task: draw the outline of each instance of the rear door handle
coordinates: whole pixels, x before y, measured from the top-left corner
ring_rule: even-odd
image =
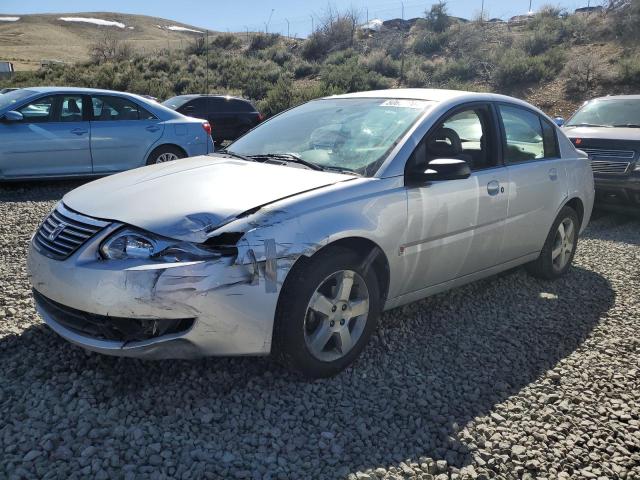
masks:
[[[80,128],[74,128],[76,129],[72,129],[71,132],[72,133],[79,136],[82,135],[86,134],[88,131],[88,130]]]
[[[549,178],[553,181],[557,180],[558,178],[557,168],[553,168],[549,170]]]
[[[500,186],[498,181],[494,180],[490,181],[487,185],[487,191],[490,196],[494,196],[498,194],[500,191]]]
[[[146,130],[151,132],[155,132],[161,129],[160,128],[160,127],[153,125],[151,125],[146,127]]]

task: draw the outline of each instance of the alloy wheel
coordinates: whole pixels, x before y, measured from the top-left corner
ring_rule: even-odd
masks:
[[[559,271],[563,269],[570,260],[574,248],[575,238],[575,228],[573,220],[571,218],[567,217],[559,224],[556,233],[552,250],[551,251],[552,262],[554,270]]]
[[[170,152],[166,152],[161,154],[156,158],[156,164],[176,160],[179,158],[175,153]]]
[[[305,316],[304,329],[305,343],[309,351],[316,359],[326,362],[334,361],[343,357],[354,347],[362,335],[367,323],[369,311],[369,291],[363,278],[356,272],[352,270],[341,270],[330,275],[317,287],[308,304]]]

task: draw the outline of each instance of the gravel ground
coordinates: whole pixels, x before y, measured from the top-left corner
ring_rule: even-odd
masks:
[[[640,220],[609,214],[596,217],[580,242],[575,264],[569,275],[554,284],[530,278],[521,268],[387,313],[360,361],[335,379],[308,382],[282,369],[268,358],[208,359],[193,362],[175,361],[147,362],[89,354],[57,337],[35,314],[25,272],[25,254],[30,233],[59,197],[78,184],[66,183],[54,185],[4,185],[0,191],[0,412],[0,478],[292,478],[436,478],[640,478]]]

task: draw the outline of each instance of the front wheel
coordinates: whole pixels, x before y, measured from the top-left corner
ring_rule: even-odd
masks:
[[[548,235],[539,257],[528,265],[528,271],[533,275],[537,277],[551,280],[558,278],[566,273],[570,266],[576,252],[579,229],[579,220],[577,214],[572,208],[565,206],[560,211]]]
[[[274,335],[274,348],[286,365],[312,378],[328,377],[336,374],[353,362],[365,347],[376,325],[381,307],[379,283],[373,268],[365,263],[351,250],[335,247],[314,255],[307,263],[296,268],[290,274],[283,287],[278,305]]]

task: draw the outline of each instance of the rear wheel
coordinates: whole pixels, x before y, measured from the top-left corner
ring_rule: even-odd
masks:
[[[335,375],[353,362],[365,347],[376,325],[381,307],[379,285],[375,272],[370,265],[364,265],[359,256],[350,250],[335,246],[319,253],[290,273],[283,287],[276,315],[276,324],[274,334],[274,348],[286,365],[301,372],[307,376],[315,378]]]
[[[186,156],[185,152],[178,148],[170,145],[165,145],[158,147],[152,151],[147,160],[147,165],[150,165],[162,163],[179,159],[187,157]]]
[[[579,228],[579,220],[577,214],[572,208],[566,206],[562,208],[552,226],[539,257],[527,266],[529,272],[536,277],[547,279],[555,279],[565,274],[570,267],[572,261],[576,251]]]

